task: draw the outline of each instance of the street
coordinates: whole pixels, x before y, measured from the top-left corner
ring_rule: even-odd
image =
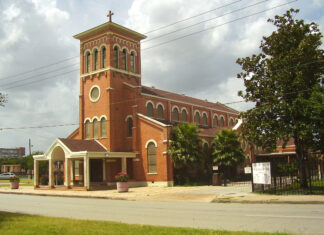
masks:
[[[122,222],[134,224],[142,224],[216,229],[239,231],[282,232],[286,232],[310,234],[324,234],[324,205],[269,204],[250,204],[228,203],[208,203],[186,202],[133,201],[119,200],[76,198],[43,196],[18,195],[8,194],[0,194],[0,210],[5,211],[47,216],[74,218],[78,219],[99,220]]]

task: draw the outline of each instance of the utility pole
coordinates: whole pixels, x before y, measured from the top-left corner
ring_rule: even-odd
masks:
[[[33,146],[31,143],[31,139],[29,137],[29,155],[31,155],[31,149]]]

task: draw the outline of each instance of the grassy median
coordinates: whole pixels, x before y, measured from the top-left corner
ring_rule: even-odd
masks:
[[[242,235],[249,234],[270,234],[268,233],[260,233],[238,232],[221,231],[200,229],[165,227],[159,226],[137,225],[126,224],[122,223],[99,221],[80,220],[63,218],[46,217],[5,212],[0,212],[0,228],[1,234],[11,235],[12,234],[61,234],[87,234],[91,235],[98,234],[152,234],[196,234],[217,234],[221,235],[242,234]],[[275,233],[278,234],[285,234],[283,233]]]

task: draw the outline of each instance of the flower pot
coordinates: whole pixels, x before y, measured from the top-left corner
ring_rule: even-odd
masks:
[[[119,193],[122,192],[128,192],[128,182],[117,182],[117,190]]]
[[[18,189],[19,187],[19,182],[10,182],[11,184],[11,189]]]

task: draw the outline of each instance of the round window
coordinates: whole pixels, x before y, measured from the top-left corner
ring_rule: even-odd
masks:
[[[98,86],[93,86],[90,91],[90,95],[89,93],[90,99],[93,103],[94,102],[98,101],[98,100],[100,96],[100,90]]]

